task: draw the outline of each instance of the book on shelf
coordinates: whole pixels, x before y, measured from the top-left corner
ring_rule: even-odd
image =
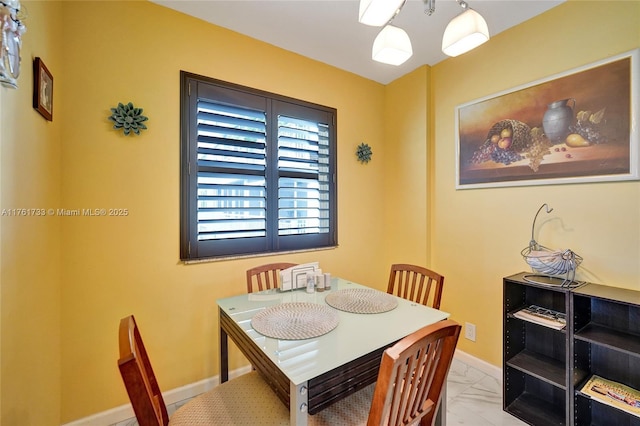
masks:
[[[513,316],[520,319],[531,322],[558,330],[562,329],[566,327],[566,315],[563,313],[545,308],[535,305],[531,305],[513,313]]]
[[[585,384],[582,388],[581,392],[598,401],[617,408],[634,415],[640,418],[640,391],[619,383],[605,379],[594,374]]]

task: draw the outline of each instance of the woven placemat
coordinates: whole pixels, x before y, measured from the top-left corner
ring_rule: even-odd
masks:
[[[340,310],[352,313],[364,313],[366,314],[387,312],[396,308],[398,304],[396,298],[388,294],[372,289],[355,288],[353,289],[343,289],[333,292],[326,296],[325,300],[328,305]]]
[[[270,307],[258,313],[252,318],[251,323],[254,330],[268,337],[289,340],[301,340],[320,336],[329,332],[337,326],[339,321],[339,317],[337,313],[328,307],[314,303],[302,302],[293,302],[291,303],[284,303]]]

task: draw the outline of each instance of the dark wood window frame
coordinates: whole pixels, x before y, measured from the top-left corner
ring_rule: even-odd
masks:
[[[183,261],[255,255],[302,250],[322,249],[337,246],[337,113],[336,109],[190,73],[181,70],[180,215],[180,256]]]

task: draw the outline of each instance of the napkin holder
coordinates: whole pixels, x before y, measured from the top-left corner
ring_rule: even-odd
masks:
[[[306,288],[306,276],[309,271],[315,273],[319,268],[319,262],[312,262],[309,263],[298,265],[280,271],[280,291],[288,291],[300,288]]]

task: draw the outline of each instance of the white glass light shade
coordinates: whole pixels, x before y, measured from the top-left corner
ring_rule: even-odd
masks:
[[[376,61],[392,65],[399,65],[403,63],[412,56],[412,49],[411,42],[406,32],[402,29],[391,25],[386,25],[380,32],[374,41],[372,51],[372,59]]]
[[[489,40],[489,34],[488,27],[485,20],[479,13],[472,9],[468,9],[453,19],[452,19],[446,28],[443,36],[442,47],[442,51],[449,56],[454,57],[469,51]]]
[[[359,13],[359,22],[367,25],[380,27],[388,23],[390,19],[394,16],[405,0],[360,0]]]

